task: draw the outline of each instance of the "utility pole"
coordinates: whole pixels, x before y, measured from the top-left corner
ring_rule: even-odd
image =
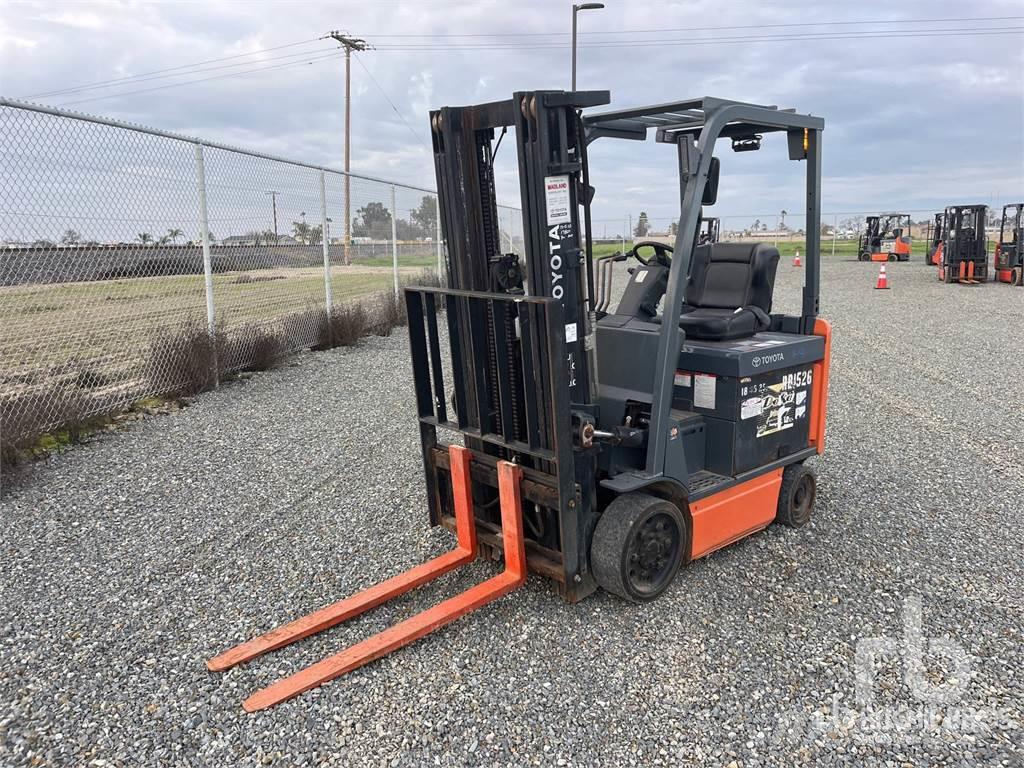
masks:
[[[280,192],[272,190],[265,193],[272,197],[273,227],[274,237],[275,235],[275,245],[279,245],[278,225],[276,201],[276,196]]]
[[[350,264],[351,228],[350,179],[349,173],[350,169],[351,103],[351,54],[352,50],[361,51],[366,50],[369,46],[364,40],[347,36],[336,30],[330,32],[327,36],[341,44],[345,50],[345,96],[344,103],[345,113],[344,180],[344,204],[345,212],[344,235],[344,265]]]

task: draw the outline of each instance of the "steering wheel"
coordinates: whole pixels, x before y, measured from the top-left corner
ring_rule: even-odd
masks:
[[[672,247],[664,243],[656,241],[641,241],[634,244],[630,251],[625,255],[635,257],[643,266],[648,266],[652,262],[668,268],[671,264],[671,254],[674,252]],[[639,255],[638,251],[645,247],[649,247],[654,250],[654,254],[651,258],[646,259]]]

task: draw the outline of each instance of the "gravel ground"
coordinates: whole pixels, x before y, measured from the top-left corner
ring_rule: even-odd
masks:
[[[827,454],[818,462],[820,491],[815,522],[801,531],[772,528],[689,566],[657,603],[639,608],[600,593],[575,606],[565,605],[542,579],[416,644],[347,677],[266,712],[247,716],[239,703],[249,693],[496,571],[481,562],[350,623],[222,675],[207,674],[203,661],[223,648],[446,550],[452,537],[426,524],[406,341],[401,334],[354,349],[304,355],[294,365],[232,384],[169,416],[155,417],[32,467],[2,501],[0,606],[0,765],[681,765],[1021,765],[1024,677],[1020,517],[1024,495],[1024,403],[1021,399],[1024,292],[1001,285],[941,286],[921,263],[892,265],[890,292],[873,291],[874,266],[836,261],[825,268],[822,312],[834,322],[835,337]],[[872,710],[854,698],[858,642],[892,637],[897,654],[875,664]],[[800,271],[780,267],[780,303],[794,305]],[[926,672],[900,665],[924,648]]]

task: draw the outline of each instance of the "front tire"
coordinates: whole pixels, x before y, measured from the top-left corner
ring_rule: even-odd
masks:
[[[800,528],[807,524],[811,518],[816,498],[816,475],[811,468],[800,463],[787,466],[784,471],[779,496],[776,521],[793,528]]]
[[[633,492],[618,496],[607,507],[598,522],[591,541],[591,566],[595,580],[602,588],[631,602],[640,603],[653,601],[665,591],[677,573],[683,559],[683,550],[689,540],[687,523],[680,509],[671,502],[642,493]]]
[[[1020,286],[1022,282],[1022,271],[1021,267],[1014,267],[1011,271],[1010,284],[1013,286]]]

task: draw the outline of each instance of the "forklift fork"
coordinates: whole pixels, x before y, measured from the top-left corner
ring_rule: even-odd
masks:
[[[501,460],[497,467],[505,567],[502,573],[397,624],[380,633],[256,692],[242,704],[248,713],[268,708],[345,674],[412,642],[521,586],[525,581],[527,573],[519,486],[522,472],[520,466]],[[452,444],[449,448],[458,545],[456,549],[320,610],[300,618],[220,654],[206,663],[210,671],[222,671],[341,623],[474,560],[477,547],[470,478],[470,450]]]

